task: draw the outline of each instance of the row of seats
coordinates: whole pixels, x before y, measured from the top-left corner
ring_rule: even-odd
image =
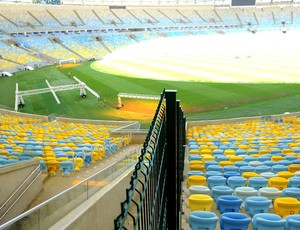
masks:
[[[222,195],[217,197],[216,204],[217,209],[221,215],[226,212],[240,212],[241,208],[245,208],[246,213],[252,217],[259,213],[268,213],[271,206],[272,201],[266,197],[260,196],[252,196],[244,197],[238,193],[235,195]],[[286,218],[286,216],[299,213],[300,207],[300,203],[297,198],[287,197],[280,197],[275,199],[273,204],[274,212],[282,218]],[[208,195],[198,194],[194,194],[189,196],[189,202],[188,204],[191,211],[211,211],[213,204],[214,200],[215,199]]]
[[[230,212],[223,213],[219,218],[215,213],[207,211],[193,211],[190,216],[190,222],[189,222],[191,230],[203,229],[212,230],[216,229],[218,221],[220,221],[220,228],[223,230],[231,230],[235,229],[244,230],[248,230],[251,222],[252,222],[252,230],[280,230],[284,228],[286,230],[298,230],[300,226],[300,214],[290,215],[283,219],[279,216],[275,214],[265,213],[259,213],[254,216],[253,219],[242,213]]]

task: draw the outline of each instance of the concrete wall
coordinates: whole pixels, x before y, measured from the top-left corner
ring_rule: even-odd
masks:
[[[10,209],[6,215],[1,219],[0,224],[2,224],[24,212],[28,207],[31,202],[42,188],[42,180],[40,174],[39,161],[35,159],[29,161],[25,161],[21,163],[9,165],[0,168],[0,206],[1,204],[0,213],[1,218],[7,210]],[[10,207],[17,200],[17,205]],[[5,203],[10,197],[9,202]],[[19,195],[20,197],[19,201],[18,199]]]
[[[71,212],[66,216],[56,223],[56,224],[49,228],[49,230],[59,230],[63,229],[68,230],[114,230],[114,224],[113,220],[120,214],[121,210],[120,203],[125,200],[126,196],[125,190],[129,187],[130,180],[133,170],[133,166],[121,175],[85,202]]]
[[[56,119],[57,121],[66,122],[78,123],[85,124],[89,124],[108,125],[113,125],[118,126],[120,127],[125,126],[128,128],[135,129],[140,126],[140,123],[139,122],[127,121],[121,121],[105,120],[101,120],[81,119],[69,118],[61,117],[57,116]],[[42,121],[48,122],[49,121],[49,117],[47,116],[31,114],[23,113],[18,112],[9,110],[1,109],[0,108],[0,113],[5,114],[7,114],[22,117],[39,119]]]

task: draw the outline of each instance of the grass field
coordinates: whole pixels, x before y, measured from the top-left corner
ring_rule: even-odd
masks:
[[[100,101],[88,93],[87,98],[81,98],[78,90],[66,91],[57,93],[62,104],[58,105],[51,93],[25,97],[26,106],[18,111],[22,112],[48,115],[53,113],[69,117],[96,119],[123,120],[138,120],[147,126],[152,118],[157,102],[153,101],[122,99],[124,106],[121,110],[116,110],[118,92],[158,95],[164,88],[177,90],[177,96],[180,100],[188,120],[213,119],[248,116],[274,114],[299,111],[300,89],[299,62],[300,48],[292,44],[292,37],[285,37],[288,41],[283,44],[290,44],[290,48],[283,45],[270,44],[270,37],[256,37],[258,46],[253,43],[253,37],[232,36],[228,35],[227,41],[223,36],[221,44],[219,35],[208,38],[194,39],[197,43],[192,44],[191,40],[181,44],[178,37],[172,40],[152,41],[142,45],[149,50],[143,50],[137,46],[125,48],[116,52],[99,62],[70,65],[64,65],[63,69],[55,66],[38,69],[34,71],[16,73],[13,77],[0,79],[0,105],[13,109],[14,105],[15,84],[19,83],[19,90],[27,90],[47,87],[46,78],[52,86],[76,83],[72,78],[68,78],[68,72],[77,77],[101,95]],[[243,47],[242,43],[252,42],[253,44]],[[151,46],[152,42],[156,46]],[[185,44],[189,44],[190,49]]]

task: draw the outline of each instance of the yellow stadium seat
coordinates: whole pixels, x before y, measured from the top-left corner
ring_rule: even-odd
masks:
[[[189,196],[188,204],[190,209],[190,211],[210,211],[212,207],[213,203],[213,199],[210,196],[201,194],[194,194]]]
[[[260,175],[254,172],[244,172],[242,175],[242,177],[246,178],[247,180],[252,177],[260,177]]]
[[[290,164],[288,167],[288,171],[292,173],[295,173],[296,171],[300,171],[300,164]]]
[[[264,149],[263,149],[259,151],[259,155],[269,154],[270,152],[270,150]]]
[[[295,174],[289,171],[280,171],[282,172],[278,172],[277,175],[278,177],[282,177],[286,179],[290,179],[288,178],[295,176]]]
[[[237,148],[241,149],[245,149],[245,150],[249,149],[249,146],[244,144],[241,144],[237,146],[239,147]]]
[[[208,147],[208,145],[204,144],[202,145],[200,145],[199,148],[200,151],[204,149],[207,149]]]
[[[207,161],[215,161],[215,156],[207,155],[202,155],[202,160],[203,164]]]
[[[84,162],[82,158],[77,157],[72,160],[76,161],[74,163],[74,170],[76,171],[80,171],[80,167],[81,169],[84,165]]]
[[[284,160],[284,157],[282,156],[272,156],[271,159],[273,161],[278,162],[276,161]]]
[[[53,153],[48,152],[43,155],[47,158],[48,157],[54,157],[55,159],[56,155]]]
[[[225,149],[224,151],[224,155],[227,156],[235,155],[235,150],[233,149]]]
[[[196,170],[200,171],[205,172],[205,166],[202,164],[190,164],[190,169],[191,170]],[[189,162],[191,163],[193,161]]]
[[[269,178],[268,183],[268,187],[274,187],[282,191],[283,189],[287,188],[289,182],[290,181],[282,177],[272,177],[274,178]]]
[[[57,170],[58,171],[60,168],[58,161],[54,160],[51,160],[46,162],[48,173],[52,176],[54,176]]]
[[[289,153],[293,153],[293,150],[291,149],[282,149],[282,153],[285,154]]]
[[[196,175],[192,175],[188,177],[188,187],[192,186],[193,185],[197,185],[206,186],[206,177],[204,176]]]
[[[44,158],[46,162],[54,160],[56,160],[56,158],[54,157],[46,157]]]
[[[101,159],[100,154],[99,156],[98,151],[94,151],[92,154],[92,162],[94,163],[100,159]]]
[[[223,167],[225,166],[234,165],[234,162],[230,161],[221,161],[220,160],[219,165]]]
[[[290,197],[281,197],[274,200],[274,209],[275,213],[282,217],[283,219],[287,217],[288,215],[299,214],[300,208],[300,203],[298,200],[298,199]]]
[[[261,156],[262,155],[256,154],[250,154],[251,157],[257,158]]]
[[[58,158],[55,159],[59,162],[64,161],[69,161],[69,158],[67,157],[60,157]]]
[[[189,154],[198,154],[199,156],[199,152],[200,153],[198,149],[191,149],[190,151],[189,149]]]
[[[206,149],[201,149],[200,151],[200,155],[212,155],[212,150],[208,148],[204,148]]]
[[[233,162],[234,163],[239,161],[243,161],[243,157],[239,156],[231,155],[233,156],[229,156],[229,161]]]
[[[10,153],[6,150],[0,150],[0,155],[8,156],[9,154]]]

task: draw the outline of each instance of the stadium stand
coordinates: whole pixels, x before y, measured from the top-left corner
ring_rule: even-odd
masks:
[[[57,7],[51,6],[37,6],[33,7],[29,5],[15,9],[13,5],[3,5],[0,11],[1,29],[0,39],[4,42],[10,44],[24,44],[25,50],[11,49],[12,61],[22,64],[27,64],[38,63],[38,66],[49,65],[64,59],[74,58],[78,61],[84,61],[90,58],[101,58],[109,52],[127,45],[143,40],[147,37],[157,37],[170,35],[179,36],[187,34],[200,35],[211,33],[230,33],[244,31],[253,31],[277,28],[285,30],[293,28],[299,24],[299,11],[298,7],[271,5],[264,5],[257,7],[242,8],[214,7],[210,5],[184,6],[174,6],[166,8],[158,6],[131,6],[124,9],[110,9],[104,6],[72,6],[68,7],[64,6]],[[2,69],[8,69],[12,72],[20,70],[17,65],[3,65]],[[41,61],[32,56],[31,49],[40,54]],[[80,35],[93,35],[93,39]],[[129,38],[133,33],[136,37],[136,41],[134,36]],[[20,57],[18,61],[16,56]],[[29,63],[25,59],[29,59]]]
[[[25,51],[13,45],[9,45],[2,42],[0,42],[1,55],[2,59],[6,59],[8,61],[12,62],[16,64],[25,65],[34,65],[34,63],[42,62],[42,60],[34,56],[29,54]]]
[[[117,49],[126,45],[129,45],[134,43],[134,40],[130,38],[125,34],[116,34],[114,35],[104,35],[102,36],[102,40],[105,46],[109,48],[110,51],[113,51]]]
[[[102,46],[101,46],[100,42],[96,42],[93,37],[89,36],[70,36],[66,37],[61,37],[62,42],[68,47],[83,57],[87,59],[94,58],[100,58],[107,54],[107,50]]]
[[[69,162],[74,162],[75,165],[71,168],[79,169],[84,166],[88,166],[93,161],[100,159],[106,155],[114,153],[119,149],[130,144],[130,137],[110,138],[109,131],[117,126],[110,126],[87,124],[81,124],[62,122],[43,122],[37,119],[25,118],[21,118],[17,116],[1,114],[0,132],[1,136],[0,154],[7,157],[2,160],[1,164],[6,164],[11,163],[9,159],[14,159],[18,161],[25,160],[29,160],[32,158],[38,158],[42,164],[45,162],[49,173],[53,176],[59,170],[60,158]],[[84,160],[76,166],[78,156]]]
[[[184,213],[183,224],[194,226],[205,225],[209,229],[215,229],[217,225],[222,229],[246,229],[251,226],[255,229],[267,229],[274,223],[281,227],[288,222],[290,216],[299,212],[299,165],[300,139],[298,134],[300,118],[295,116],[288,116],[272,121],[260,118],[230,122],[214,122],[210,124],[188,125],[185,140],[178,140],[187,143],[185,166],[188,170],[183,183]],[[86,7],[67,6],[57,9],[53,7],[27,6],[14,12],[12,6],[4,6],[0,11],[0,29],[6,32],[0,34],[1,71],[24,65],[33,65],[45,61],[32,54],[39,53],[57,60],[72,58],[83,61],[92,58],[100,58],[112,51],[134,43],[163,36],[183,36],[188,34],[200,35],[210,33],[216,33],[216,29],[221,29],[226,32],[238,30],[246,30],[255,25],[256,29],[277,28],[284,26],[294,26],[299,24],[299,10],[296,6],[270,6],[246,8],[216,8],[211,6],[191,7],[174,6],[169,9],[157,6],[134,7],[127,9],[110,9],[104,6]],[[59,172],[66,176],[87,167],[131,143],[130,136],[112,137],[109,132],[117,127],[61,121],[51,122],[5,114],[1,114],[0,125],[0,165],[15,165],[20,162],[35,159],[39,160],[39,169],[53,177]],[[170,175],[178,179],[179,186],[172,190],[175,194],[169,193],[168,199],[176,198],[173,206],[168,206],[170,213],[163,207],[159,211],[154,211],[157,199],[166,190],[158,186],[165,183],[160,176],[160,170],[167,168],[164,152],[154,146],[159,138],[169,138],[169,132],[161,136],[155,134],[165,123],[164,116],[160,117],[160,112],[164,110],[164,106],[158,107],[148,138],[131,179],[130,188],[126,190],[126,201],[122,202],[121,213],[115,220],[115,229],[126,219],[124,213],[130,213],[129,204],[139,202],[134,218],[126,224],[133,225],[141,224],[143,229],[145,219],[151,223],[152,217],[141,218],[137,215],[144,212],[138,208],[144,204],[149,213],[155,212],[154,223],[165,228],[165,218],[168,214],[169,221],[177,222],[180,205],[175,202],[181,198],[175,191],[181,191],[182,169],[178,162],[178,171]],[[167,144],[169,148],[177,147],[172,159],[168,158],[168,165],[180,152],[179,163],[183,155],[180,143]],[[150,177],[154,179],[150,182],[151,192],[143,185]],[[183,131],[184,125],[176,123],[178,130]],[[176,215],[170,221],[170,215],[174,210]],[[232,209],[232,204],[238,201],[237,208]],[[144,201],[145,195],[148,199],[153,198],[149,203]],[[142,183],[140,187],[134,187],[133,183]],[[125,159],[122,165],[133,161]],[[260,200],[265,206],[257,207]],[[161,192],[152,197],[152,192]],[[178,24],[188,28],[182,30]],[[139,175],[147,175],[140,180]],[[163,206],[167,201],[161,199]],[[76,199],[73,195],[67,199]],[[160,167],[153,163],[161,163]],[[175,139],[183,137],[179,135]]]
[[[81,58],[75,53],[73,53],[65,47],[64,48],[61,44],[61,40],[57,38],[49,38],[46,37],[42,38],[37,38],[19,39],[18,38],[17,43],[24,46],[29,49],[39,52],[56,59],[61,60],[70,58],[74,58],[79,60]]]
[[[192,162],[202,162],[207,154],[211,154],[214,149],[214,156],[219,157],[226,155],[226,151],[231,150],[229,162],[232,161],[237,168],[247,165],[251,165],[255,170],[262,166],[269,164],[271,159],[275,166],[283,166],[281,170],[275,172],[271,178],[263,178],[266,172],[271,173],[271,167],[265,167],[266,171],[257,174],[252,171],[243,171],[242,175],[247,181],[245,188],[243,183],[238,184],[239,187],[233,187],[235,191],[233,194],[242,198],[246,202],[246,206],[235,212],[247,213],[248,212],[267,212],[277,214],[284,220],[287,215],[299,213],[298,206],[298,199],[289,197],[287,201],[281,198],[281,192],[292,187],[297,186],[297,178],[293,171],[287,171],[290,166],[299,159],[299,155],[292,149],[299,145],[298,141],[299,139],[298,134],[293,131],[298,128],[299,117],[291,116],[273,122],[260,120],[246,120],[233,123],[212,124],[205,124],[197,126],[190,126],[187,130],[187,139],[189,156],[196,154],[202,158],[202,161],[189,159],[190,170],[196,170],[190,166]],[[270,201],[274,202],[275,208],[268,211],[256,211],[249,207],[250,197],[246,199],[246,197],[255,195],[259,189],[257,200],[260,196],[268,202],[268,207],[261,207],[269,209]],[[194,181],[193,186],[209,186],[211,192],[211,196],[214,197],[214,191],[208,180],[206,183]],[[209,167],[204,171],[204,175],[210,175],[214,172],[221,173],[216,167],[216,172],[213,167]],[[236,174],[228,177],[227,183],[230,187],[234,186]],[[213,204],[212,209],[221,220],[221,213],[218,213],[217,202],[219,199]],[[235,156],[239,151],[244,154],[239,155],[239,160],[235,162]],[[204,211],[200,209],[195,210],[190,208],[190,214],[192,217],[194,211]],[[256,226],[255,214],[250,215],[254,215],[253,224],[253,230]],[[226,168],[231,166],[223,166],[224,176]],[[259,154],[250,151],[255,148]],[[191,219],[190,225],[192,226],[195,220]],[[207,148],[212,150],[203,152]],[[189,221],[188,214],[186,214],[187,221]],[[249,161],[244,161],[250,156]],[[290,202],[288,207],[285,202]],[[247,151],[240,151],[244,148]],[[271,189],[269,193],[266,189]],[[252,178],[252,174],[256,176]],[[263,202],[259,202],[261,206]],[[190,175],[187,184],[191,177]],[[218,163],[222,166],[221,162]],[[275,152],[271,151],[278,150]]]

